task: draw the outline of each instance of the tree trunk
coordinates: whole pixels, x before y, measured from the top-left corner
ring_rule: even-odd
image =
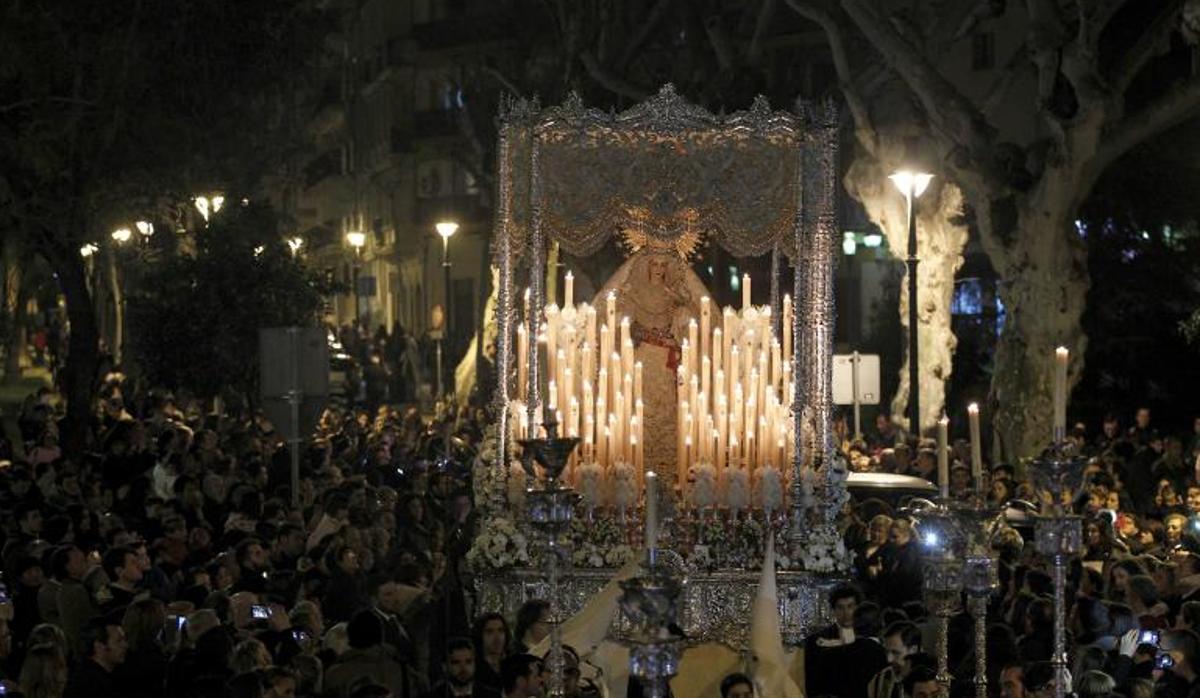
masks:
[[[69,324],[68,352],[64,366],[64,390],[67,403],[67,411],[63,432],[64,446],[68,452],[81,453],[89,444],[93,399],[95,394],[99,364],[99,332],[92,298],[88,288],[83,260],[75,254],[49,254],[48,260],[57,275],[59,286],[64,296]]]
[[[951,375],[953,354],[957,341],[952,331],[950,310],[954,289],[954,275],[963,263],[962,253],[969,233],[965,226],[953,223],[962,213],[962,192],[952,184],[935,180],[917,204],[918,258],[918,351],[921,424],[927,430],[935,424],[945,408],[946,383]],[[863,204],[870,219],[884,231],[892,254],[902,259],[907,255],[907,202],[887,178],[892,169],[875,157],[860,156],[851,165],[845,177],[846,190]],[[909,359],[906,355],[900,370],[900,381],[890,409],[897,422],[908,426]],[[908,327],[908,282],[907,274],[900,293],[900,321],[906,332]],[[885,153],[893,150],[884,145],[878,150]]]
[[[1081,324],[1089,283],[1085,245],[1069,228],[1076,205],[1073,178],[1068,174],[1048,170],[1040,188],[1027,199],[1017,201],[1017,230],[1009,247],[1000,248],[1002,236],[995,229],[997,222],[991,215],[980,216],[984,242],[1002,280],[998,291],[1005,309],[1004,326],[996,352],[989,402],[1000,453],[1009,463],[1038,455],[1052,441],[1054,352],[1057,345],[1069,348],[1068,393],[1081,374],[1087,339]]]

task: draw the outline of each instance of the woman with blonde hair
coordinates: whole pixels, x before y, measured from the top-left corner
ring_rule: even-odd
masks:
[[[22,693],[29,698],[61,698],[65,690],[67,673],[66,659],[58,646],[50,642],[32,646],[27,653],[20,672],[19,681]]]

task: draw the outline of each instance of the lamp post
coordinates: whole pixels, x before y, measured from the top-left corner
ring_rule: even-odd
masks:
[[[444,289],[444,317],[442,337],[438,345],[438,398],[445,397],[443,376],[444,370],[441,359],[443,351],[443,345],[452,337],[451,332],[451,266],[448,255],[448,244],[450,239],[457,231],[459,227],[458,223],[451,221],[442,221],[435,224],[435,228],[443,243],[443,250],[442,261]]]
[[[915,436],[920,437],[919,377],[918,364],[918,338],[917,325],[918,319],[917,268],[918,264],[915,207],[916,200],[924,191],[932,178],[931,174],[905,170],[901,170],[888,177],[906,198],[908,207],[907,244],[908,308],[909,323],[908,336],[909,384],[909,429]]]
[[[356,326],[360,319],[359,283],[359,276],[361,268],[362,254],[362,250],[365,245],[366,239],[365,233],[358,231],[346,232],[346,239],[348,243],[354,250],[355,255],[352,270],[352,289],[354,301],[354,323]]]

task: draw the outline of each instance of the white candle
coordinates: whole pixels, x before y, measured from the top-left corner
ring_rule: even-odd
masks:
[[[982,492],[983,484],[983,473],[979,413],[979,406],[975,403],[970,403],[968,407],[969,427],[971,448],[972,470],[971,470],[977,491]]]
[[[783,309],[781,330],[782,334],[783,357],[784,361],[790,362],[792,355],[792,301],[790,295],[785,294],[783,300]]]
[[[742,277],[742,307],[743,311],[751,307],[751,278],[748,273],[744,273]]]
[[[643,394],[643,364],[640,360],[634,363],[634,373],[633,398],[637,401],[641,401]]]
[[[647,549],[653,550],[656,546],[658,522],[657,482],[658,477],[655,471],[646,472],[645,481],[645,541]]]
[[[526,390],[528,362],[528,332],[524,324],[519,324],[517,330],[517,341],[518,349],[516,359],[518,371],[516,392],[519,399],[524,400],[526,397]]]
[[[701,352],[702,357],[711,357],[711,299],[707,296],[703,296],[700,301],[701,305],[701,317],[700,330]]]
[[[563,308],[573,307],[574,281],[574,277],[572,272],[568,270],[565,276],[564,304]]]
[[[1069,358],[1069,352],[1067,348],[1061,346],[1056,349],[1055,355],[1056,361],[1054,383],[1054,428],[1053,437],[1056,441],[1065,438],[1067,390],[1067,370]]]
[[[938,422],[938,458],[937,460],[940,494],[942,498],[947,498],[949,493],[948,436],[948,430],[949,420],[944,414]]]
[[[688,339],[691,350],[689,357],[688,369],[689,373],[695,373],[698,369],[700,362],[699,358],[700,346],[698,342],[698,336],[699,328],[695,318],[689,320],[688,329]]]

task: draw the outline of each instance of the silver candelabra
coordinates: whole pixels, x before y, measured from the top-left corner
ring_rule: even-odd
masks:
[[[1069,558],[1080,551],[1082,542],[1081,518],[1071,513],[1064,503],[1064,497],[1070,497],[1078,485],[1086,459],[1079,457],[1072,444],[1063,439],[1061,432],[1055,442],[1034,464],[1032,473],[1040,492],[1049,492],[1050,502],[1044,503],[1035,528],[1036,547],[1039,553],[1050,557],[1053,564],[1054,606],[1053,652],[1052,661],[1055,672],[1055,698],[1063,698],[1067,693],[1067,654],[1065,638],[1066,590],[1066,569]]]
[[[987,698],[987,619],[990,597],[999,588],[998,560],[992,547],[993,536],[1003,516],[1002,511],[989,507],[982,489],[982,483],[978,483],[975,495],[953,509],[965,533],[966,548],[964,557],[963,588],[966,593],[970,612],[974,621],[974,644],[975,672],[974,683],[976,698]]]
[[[961,597],[964,586],[963,531],[949,501],[945,499],[932,500],[918,500],[912,512],[917,521],[923,567],[923,592],[926,606],[936,619],[936,654],[938,663],[937,678],[941,695],[948,696],[952,677],[948,664],[948,638],[949,620],[961,609]]]
[[[630,648],[630,673],[640,681],[648,698],[665,698],[669,692],[669,680],[678,673],[682,638],[678,632],[678,604],[682,589],[681,581],[659,560],[658,551],[653,547],[649,547],[642,575],[621,582],[622,593],[620,605],[630,627],[626,640]]]
[[[543,534],[546,545],[545,561],[549,588],[551,643],[548,661],[551,672],[547,692],[548,698],[562,698],[565,694],[562,633],[561,572],[569,562],[569,550],[564,536],[573,518],[575,507],[580,497],[572,488],[561,485],[558,481],[572,453],[580,442],[578,438],[561,438],[557,436],[557,424],[551,419],[545,424],[546,434],[544,438],[528,439],[518,442],[523,451],[522,464],[534,484],[527,493],[528,516],[533,526]]]

